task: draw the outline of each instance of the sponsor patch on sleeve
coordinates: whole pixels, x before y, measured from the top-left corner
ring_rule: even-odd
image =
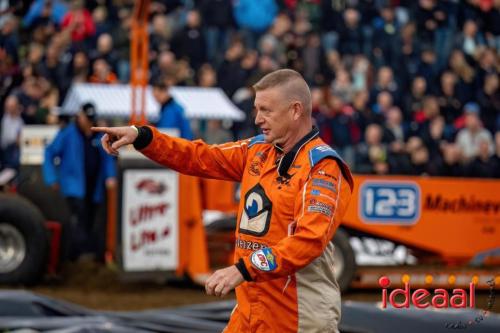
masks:
[[[312,181],[312,186],[321,187],[327,189],[336,193],[337,191],[337,190],[334,183],[323,179],[313,178]]]
[[[328,173],[323,170],[318,170],[318,172],[317,173],[322,176],[328,177],[334,180],[337,180],[337,176],[336,178],[335,176]]]
[[[331,217],[333,213],[333,207],[330,205],[319,201],[315,199],[311,199],[307,208],[307,212],[314,213],[319,213],[324,215],[328,217]]]
[[[311,195],[317,196],[321,194],[319,190],[315,189],[314,189],[312,190],[311,191]]]
[[[262,271],[271,271],[275,270],[277,266],[276,261],[276,259],[270,248],[265,248],[260,250],[256,251],[251,254],[251,261],[254,266],[258,269]]]

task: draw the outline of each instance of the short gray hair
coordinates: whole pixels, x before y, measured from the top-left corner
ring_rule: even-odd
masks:
[[[266,75],[253,85],[253,89],[257,92],[273,88],[284,88],[284,94],[290,99],[298,99],[302,104],[306,112],[310,114],[312,110],[312,99],[309,87],[301,74],[294,70],[288,69],[281,69],[272,72]]]

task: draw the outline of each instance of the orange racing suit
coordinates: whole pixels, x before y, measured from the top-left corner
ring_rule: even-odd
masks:
[[[266,143],[262,134],[246,140],[218,145],[208,145],[201,141],[190,141],[165,135],[151,127],[141,127],[134,146],[150,159],[185,174],[241,182],[241,193],[236,232],[235,262],[246,281],[236,288],[237,303],[225,332],[338,332],[337,326],[340,319],[340,290],[334,276],[333,263],[334,247],[331,240],[346,210],[353,187],[353,180],[348,167],[335,152],[319,138],[317,128],[311,131],[287,153],[283,153],[279,147]]]

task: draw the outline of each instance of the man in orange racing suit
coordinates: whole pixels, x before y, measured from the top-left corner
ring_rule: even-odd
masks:
[[[139,127],[97,128],[93,130],[107,133],[102,140],[105,151],[116,155],[119,147],[131,143],[146,156],[163,165],[186,174],[241,182],[241,197],[236,232],[235,265],[217,271],[207,280],[206,291],[210,295],[224,296],[236,287],[237,303],[225,332],[337,332],[340,319],[340,293],[333,269],[334,247],[331,240],[346,210],[353,187],[353,181],[348,167],[335,152],[319,138],[317,129],[312,126],[311,111],[312,107],[310,90],[300,73],[286,69],[270,73],[254,85],[255,92],[256,123],[264,134],[246,140],[218,145],[208,145],[203,142],[172,138],[148,126]]]

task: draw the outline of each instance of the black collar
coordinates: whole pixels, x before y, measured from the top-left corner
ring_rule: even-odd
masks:
[[[307,143],[319,135],[319,131],[317,127],[313,127],[311,131],[295,144],[293,148],[287,153],[281,157],[278,161],[278,172],[279,176],[285,176],[283,177],[288,178],[291,176],[287,173],[289,169],[295,160],[301,148]],[[283,151],[281,147],[275,145],[276,150]]]

